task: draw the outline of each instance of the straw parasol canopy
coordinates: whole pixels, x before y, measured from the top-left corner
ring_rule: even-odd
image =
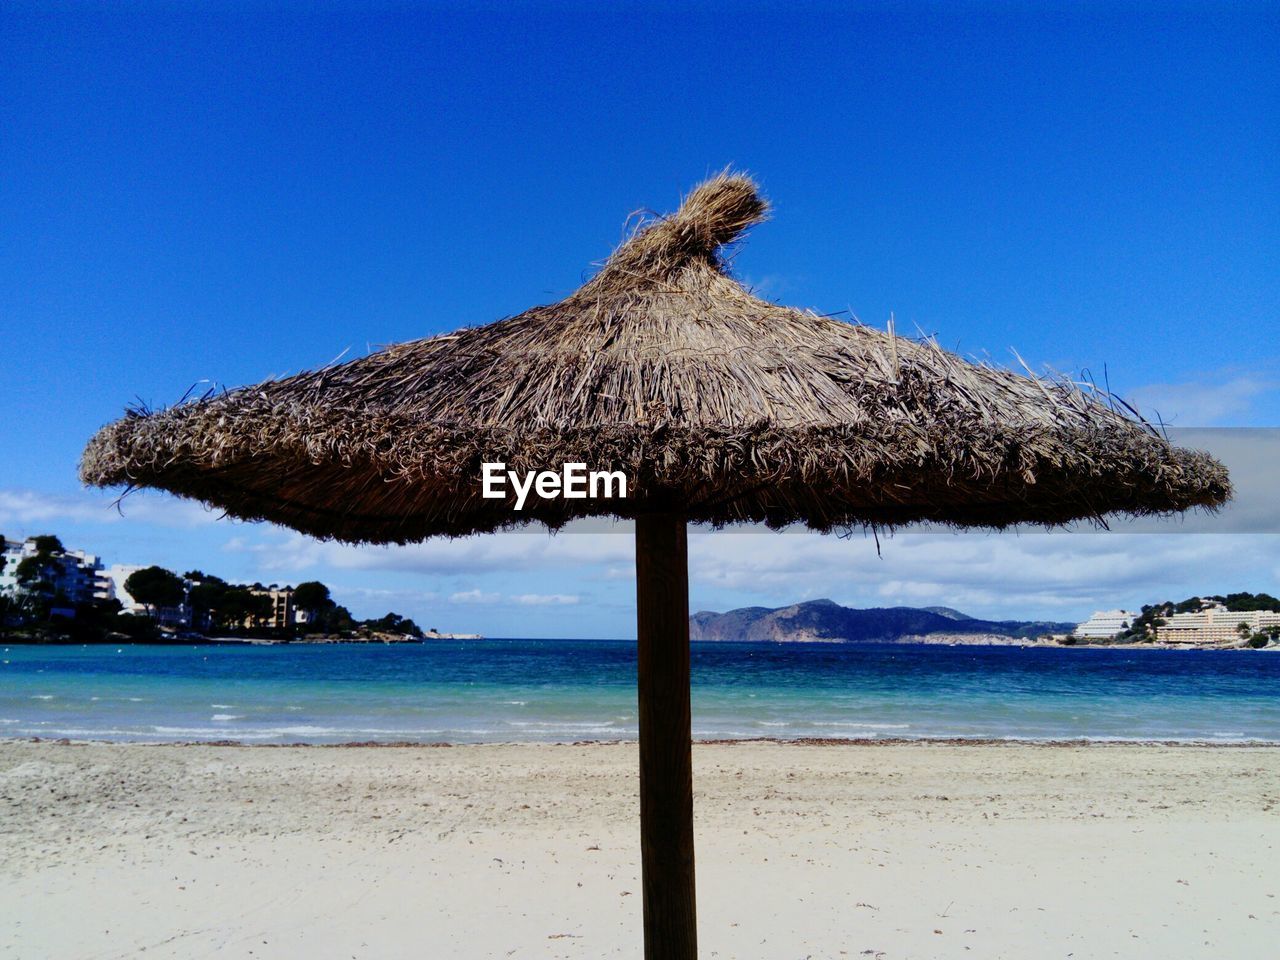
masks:
[[[243,519],[268,519],[320,537],[381,544],[471,534],[532,522],[556,528],[579,516],[635,518],[641,819],[645,955],[648,960],[693,960],[696,950],[690,735],[687,523],[803,524],[820,531],[929,521],[960,526],[1054,525],[1116,513],[1161,514],[1222,504],[1231,494],[1226,469],[1205,454],[1176,449],[1135,413],[1097,389],[965,361],[935,344],[763,301],[731,278],[724,248],[765,217],[769,207],[750,178],[725,173],[696,188],[674,215],[645,222],[580,289],[565,299],[496,323],[391,347],[354,361],[194,400],[163,411],[133,410],[98,433],[86,448],[80,474],[87,484],[159,488],[204,501]],[[626,475],[626,499],[531,497],[519,511],[513,499],[483,498],[482,464],[500,462],[521,475],[577,463]]]
[[[579,289],[564,300],[495,323],[390,347],[353,361],[211,396],[160,411],[134,410],[96,435],[85,452],[80,475],[89,484],[155,487],[207,502],[238,518],[271,520],[319,537],[359,542],[412,542],[436,535],[465,535],[535,521],[554,528],[586,514],[630,517],[658,508],[680,510],[690,522],[804,524],[818,530],[922,521],[997,527],[1023,522],[1055,524],[1114,512],[1161,513],[1221,503],[1230,490],[1224,468],[1202,454],[1173,449],[1154,429],[1096,390],[965,361],[935,344],[761,300],[729,276],[724,250],[769,209],[752,181],[742,175],[720,175],[693,191],[675,215],[645,224]],[[481,498],[481,462],[501,462],[521,473],[575,461],[628,476],[626,500],[530,499],[519,513],[506,501]]]

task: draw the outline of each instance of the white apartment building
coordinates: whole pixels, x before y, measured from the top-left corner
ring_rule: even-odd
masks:
[[[1078,625],[1074,633],[1075,637],[1099,639],[1111,637],[1126,630],[1140,614],[1120,609],[1095,612],[1085,621]]]
[[[110,587],[102,562],[98,556],[79,550],[65,550],[58,558],[58,570],[52,580],[53,592],[64,595],[70,603],[86,603],[96,599],[103,599],[110,595]],[[18,592],[17,569],[22,561],[37,554],[34,538],[28,538],[23,541],[6,541],[3,549],[4,565],[0,573],[0,591],[13,595]]]
[[[1242,639],[1239,627],[1242,623],[1247,625],[1250,633],[1265,632],[1272,627],[1280,627],[1280,611],[1229,611],[1223,604],[1215,604],[1205,610],[1194,613],[1180,613],[1165,617],[1166,624],[1157,628],[1157,641],[1165,643],[1209,644],[1238,642]]]
[[[107,596],[115,599],[121,603],[123,612],[138,615],[144,615],[148,613],[145,606],[136,602],[124,587],[124,583],[131,574],[145,568],[141,565],[119,564],[112,564],[106,572],[109,589]]]

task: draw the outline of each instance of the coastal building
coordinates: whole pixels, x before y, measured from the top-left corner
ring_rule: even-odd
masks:
[[[112,564],[106,572],[109,591],[108,596],[115,599],[121,603],[122,612],[137,615],[146,615],[148,612],[145,606],[135,601],[125,588],[124,584],[130,575],[144,568],[140,565],[122,564]]]
[[[272,605],[270,617],[261,625],[273,628],[282,629],[307,620],[305,613],[297,610],[293,603],[293,589],[287,586],[282,588],[274,585],[264,588],[254,588],[250,591],[255,595],[269,597]],[[253,626],[252,617],[246,620],[245,626]]]
[[[89,603],[109,596],[110,587],[104,567],[99,557],[81,550],[64,549],[49,566],[50,584],[53,594],[71,604]],[[3,551],[4,564],[0,574],[0,591],[13,596],[19,591],[17,571],[23,561],[39,554],[35,538],[28,538],[22,541],[5,541]]]
[[[107,597],[116,599],[121,605],[121,612],[139,616],[148,616],[160,624],[172,627],[182,627],[189,626],[191,621],[191,610],[185,601],[177,606],[157,609],[153,610],[135,600],[124,585],[132,574],[146,568],[142,565],[130,564],[114,564],[106,569]]]
[[[1088,619],[1077,626],[1074,635],[1079,638],[1105,639],[1127,630],[1134,620],[1140,614],[1120,609],[1112,610],[1096,611]]]
[[[1242,639],[1241,624],[1247,625],[1248,633],[1265,633],[1272,628],[1280,628],[1280,611],[1230,611],[1222,603],[1215,603],[1198,612],[1176,613],[1165,618],[1165,624],[1156,628],[1156,638],[1158,642],[1180,644],[1222,644],[1238,642]]]

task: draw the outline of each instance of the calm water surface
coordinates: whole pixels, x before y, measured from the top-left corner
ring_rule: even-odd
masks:
[[[147,741],[231,739],[254,743],[380,741],[466,742],[631,739],[636,736],[635,647],[631,641],[485,640],[403,645],[254,646],[243,645],[46,647],[17,645],[0,648],[0,737],[60,737]],[[1280,742],[1280,654],[1250,651],[1078,650],[965,646],[697,643],[693,645],[693,724],[696,738],[797,737],[1099,739],[1158,739]]]

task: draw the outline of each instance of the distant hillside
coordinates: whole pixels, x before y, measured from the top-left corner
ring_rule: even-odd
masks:
[[[933,634],[967,635],[976,634],[1006,637],[1031,637],[1046,633],[1066,633],[1075,629],[1075,623],[1031,621],[991,621],[972,618],[947,607],[919,608],[904,607],[857,609],[844,607],[828,599],[820,599],[781,608],[748,607],[721,613],[702,611],[690,617],[691,639],[717,641],[760,640],[786,642],[824,640],[859,642],[887,642]]]
[[[931,606],[920,609],[943,616],[953,620],[972,620],[973,618],[955,609],[943,606]]]

